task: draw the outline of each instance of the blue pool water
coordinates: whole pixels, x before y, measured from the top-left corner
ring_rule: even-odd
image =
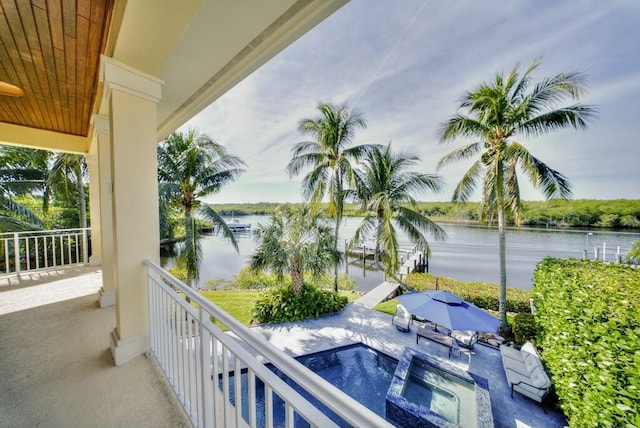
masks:
[[[326,380],[365,406],[384,418],[385,414],[385,398],[393,377],[398,361],[363,344],[355,344],[330,350],[298,357],[297,360]],[[275,373],[340,426],[349,427],[347,423],[274,367],[269,367]],[[256,379],[256,396],[258,404],[257,414],[258,426],[264,426],[264,384]],[[275,426],[284,426],[284,402],[275,396],[273,407]],[[248,421],[248,407],[246,403],[248,388],[247,375],[242,373],[242,411],[244,419]],[[309,426],[306,422],[296,416],[295,427]],[[230,376],[230,397],[234,402],[233,381],[233,376]]]

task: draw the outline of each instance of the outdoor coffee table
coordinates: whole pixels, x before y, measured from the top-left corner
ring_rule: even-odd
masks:
[[[420,326],[416,328],[416,345],[421,337],[427,339],[445,346],[448,348],[448,353],[449,359],[451,356],[451,352],[453,348],[457,345],[452,337],[440,334],[428,328]]]

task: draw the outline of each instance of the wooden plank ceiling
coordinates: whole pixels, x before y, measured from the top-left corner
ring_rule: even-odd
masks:
[[[87,137],[98,84],[99,54],[104,53],[113,4],[113,0],[0,0],[0,80],[20,87],[26,95],[20,97],[0,96],[0,121],[13,124]]]

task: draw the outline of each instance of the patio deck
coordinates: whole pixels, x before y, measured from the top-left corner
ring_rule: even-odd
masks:
[[[101,273],[92,268],[79,268],[70,273],[55,272],[41,273],[39,278],[5,279],[0,281],[0,386],[0,427],[191,427],[190,423],[159,368],[153,361],[141,356],[122,366],[114,367],[109,347],[109,334],[115,325],[115,307],[100,309],[97,305],[97,292],[101,284]]]
[[[448,349],[437,343],[425,340],[416,345],[416,326],[412,324],[410,332],[401,332],[391,325],[391,316],[374,310],[356,301],[350,304],[339,314],[306,321],[279,325],[267,325],[252,327],[274,345],[293,356],[297,356],[360,342],[397,359],[400,358],[405,347],[413,348],[440,360],[486,378],[489,382],[494,423],[496,427],[562,427],[567,425],[564,414],[548,407],[545,412],[541,405],[516,393],[511,397],[498,350],[491,347],[478,344],[471,350],[462,349],[460,353],[456,351],[448,358]]]
[[[101,285],[101,271],[89,268],[75,271],[76,276],[52,274],[30,281],[0,283],[0,427],[45,426],[88,426],[185,427],[191,425],[156,364],[142,356],[120,367],[114,367],[109,350],[108,335],[115,324],[115,308],[98,309],[96,292]],[[498,351],[480,344],[470,351],[455,352],[449,360],[446,347],[426,340],[415,346],[415,326],[407,333],[400,332],[391,325],[391,317],[354,301],[338,314],[308,321],[278,325],[252,327],[277,347],[292,355],[296,356],[358,342],[363,343],[398,359],[406,345],[488,378],[495,425],[502,427],[558,427],[567,425],[562,413],[549,409],[545,413],[540,405],[518,394],[511,399]]]

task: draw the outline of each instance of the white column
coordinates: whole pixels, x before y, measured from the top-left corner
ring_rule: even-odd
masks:
[[[116,365],[120,365],[149,350],[149,326],[148,317],[146,259],[159,262],[159,227],[158,214],[156,105],[160,98],[162,81],[109,58],[102,56],[101,72],[105,93],[102,101],[108,103],[110,124],[113,232],[116,302],[116,327],[111,335],[111,349]]]
[[[95,152],[98,165],[98,178],[97,185],[99,193],[97,200],[100,221],[101,239],[102,287],[100,291],[99,302],[101,309],[115,305],[115,271],[113,237],[114,233],[113,222],[111,163],[111,144],[108,117],[103,115],[94,115],[92,119],[93,124],[94,136],[90,153]],[[92,203],[91,208],[93,220],[94,207]],[[93,233],[93,221],[92,222],[92,235]],[[94,201],[94,195],[90,199]],[[94,183],[92,177],[90,182]]]

